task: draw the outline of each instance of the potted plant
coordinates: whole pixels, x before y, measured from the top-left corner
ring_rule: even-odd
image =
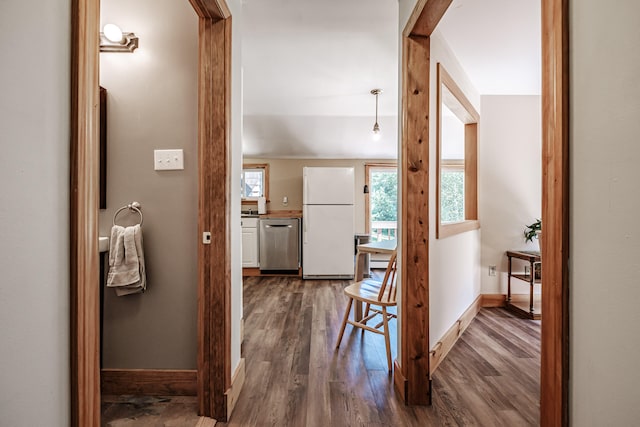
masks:
[[[529,225],[526,225],[524,232],[525,241],[528,242],[532,242],[535,237],[537,239],[541,231],[541,220],[537,219],[535,222]]]
[[[533,239],[539,239],[542,231],[541,228],[541,219],[536,219],[536,221],[529,225],[525,225],[524,236],[526,242],[533,242]],[[535,279],[541,279],[541,263],[536,263],[534,270],[534,275]]]

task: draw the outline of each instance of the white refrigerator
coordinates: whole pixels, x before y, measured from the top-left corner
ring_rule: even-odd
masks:
[[[339,167],[303,167],[303,231],[302,235],[303,245],[303,279],[351,279],[354,275],[354,243],[355,219],[354,215],[355,185],[354,169]]]

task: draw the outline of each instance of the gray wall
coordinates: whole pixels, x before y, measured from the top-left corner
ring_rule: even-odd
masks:
[[[638,48],[640,33],[637,18],[640,14],[640,3],[636,0],[622,0],[610,3],[593,0],[571,1],[570,25],[571,93],[571,201],[570,282],[571,419],[574,426],[610,426],[637,425],[640,418],[640,393],[637,386],[640,381],[638,328],[640,324],[640,232],[638,227],[640,168],[640,122],[638,118],[640,111],[640,52]]]
[[[70,3],[63,0],[3,0],[0,4],[0,94],[0,146],[3,150],[0,164],[0,310],[0,426],[22,427],[41,425],[60,427],[69,426],[69,210],[69,123]]]
[[[105,292],[103,359],[105,368],[147,368],[196,369],[197,358],[197,157],[197,63],[198,23],[196,15],[188,1],[156,0],[127,1],[111,0],[102,2],[101,24],[116,23],[125,31],[135,32],[140,38],[140,48],[131,54],[104,53],[100,55],[101,85],[108,90],[108,157],[107,210],[100,212],[100,235],[108,235],[114,211],[134,200],[141,202],[144,215],[143,231],[148,285],[146,294],[118,297],[108,288]],[[155,171],[153,165],[153,150],[171,148],[184,149],[184,171]]]

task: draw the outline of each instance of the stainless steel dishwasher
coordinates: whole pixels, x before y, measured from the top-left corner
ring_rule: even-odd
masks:
[[[288,219],[260,219],[259,254],[259,263],[261,271],[288,271],[295,270],[297,273],[300,263],[300,253],[299,220],[296,218]]]

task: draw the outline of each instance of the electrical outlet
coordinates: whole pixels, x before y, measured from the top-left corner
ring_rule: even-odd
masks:
[[[490,265],[489,268],[489,276],[496,276],[496,266],[494,265]]]

